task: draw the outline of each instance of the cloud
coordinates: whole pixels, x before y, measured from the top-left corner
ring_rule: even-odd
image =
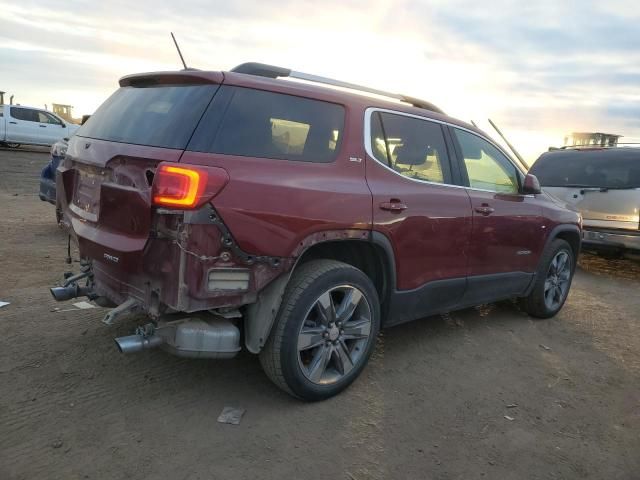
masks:
[[[531,158],[572,130],[612,130],[625,135],[639,137],[640,73],[640,37],[637,33],[640,13],[635,1],[613,0],[604,3],[591,0],[516,2],[501,0],[488,1],[348,0],[213,1],[209,0],[157,1],[152,0],[95,2],[71,0],[62,3],[51,0],[24,0],[3,5],[3,28],[0,32],[0,60],[11,68],[3,69],[0,87],[13,93],[25,103],[41,104],[55,101],[75,104],[77,115],[90,112],[116,87],[119,76],[138,71],[179,68],[179,61],[168,32],[175,31],[189,65],[207,69],[227,69],[245,61],[262,61],[426,98],[464,119],[493,117],[513,139],[520,139]]]

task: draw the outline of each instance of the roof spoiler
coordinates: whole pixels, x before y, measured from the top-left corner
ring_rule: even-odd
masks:
[[[316,75],[308,74],[281,67],[253,62],[249,62],[237,66],[230,71],[232,72],[260,76],[275,79],[281,77],[286,77],[298,79],[311,82],[334,86],[368,93],[392,98],[411,105],[415,107],[435,112],[441,114],[445,114],[442,110],[430,102],[405,95],[392,93],[359,85]]]

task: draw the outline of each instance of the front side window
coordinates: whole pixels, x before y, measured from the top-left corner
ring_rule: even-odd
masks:
[[[436,123],[402,115],[379,112],[374,112],[371,117],[371,150],[376,159],[402,175],[417,180],[438,183],[449,183],[450,177],[447,150],[441,126]]]
[[[338,153],[344,127],[345,110],[342,106],[322,101],[284,94],[241,87],[223,86],[205,114],[188,147],[189,150],[230,155],[321,163],[333,161]]]
[[[469,187],[502,193],[518,193],[519,187],[518,174],[516,168],[497,148],[478,136],[459,129],[452,128],[461,148],[467,175],[469,180]]]
[[[42,123],[46,123],[50,124],[59,125],[60,123],[54,116],[45,112],[40,111],[38,112],[37,113],[39,118],[39,122]]]
[[[3,113],[3,109],[4,107],[0,105],[0,118],[4,116]]]

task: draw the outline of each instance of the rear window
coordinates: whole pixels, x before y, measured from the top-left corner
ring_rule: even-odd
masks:
[[[78,136],[110,141],[168,148],[184,149],[197,124],[217,89],[218,85],[202,85],[186,86],[165,85],[161,86],[135,87],[129,86],[120,88],[102,104],[99,108],[77,132]]]
[[[588,187],[611,188],[640,188],[640,149],[613,150],[604,150],[584,151],[576,150],[543,154],[533,165],[530,172],[537,176],[542,186],[551,187]]]
[[[329,162],[334,160],[339,148],[344,127],[344,108],[339,105],[290,95],[231,86],[222,86],[189,145],[188,150],[232,155],[312,162]]]

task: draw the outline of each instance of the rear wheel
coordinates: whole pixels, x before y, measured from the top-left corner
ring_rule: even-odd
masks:
[[[569,292],[575,268],[575,261],[573,252],[570,246],[565,240],[555,239],[543,254],[536,276],[535,284],[529,296],[522,299],[522,305],[526,312],[537,318],[549,318],[553,316],[561,309],[565,302]]]
[[[273,382],[288,393],[305,400],[321,400],[335,395],[351,384],[364,368],[373,350],[380,323],[380,310],[377,292],[370,279],[361,271],[347,264],[331,260],[315,260],[301,266],[293,275],[286,289],[283,301],[270,336],[259,357],[264,370]]]

